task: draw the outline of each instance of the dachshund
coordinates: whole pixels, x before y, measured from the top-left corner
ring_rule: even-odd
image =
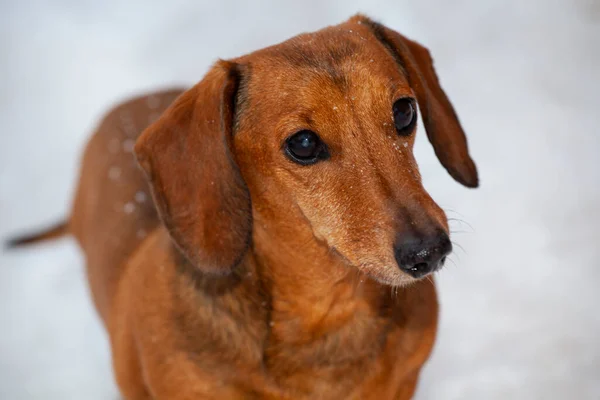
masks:
[[[261,399],[410,399],[415,391],[420,371],[430,354],[436,333],[438,305],[432,274],[441,267],[452,248],[445,214],[424,189],[413,153],[418,108],[427,134],[442,165],[456,181],[468,187],[478,187],[478,175],[454,108],[440,86],[427,48],[360,14],[339,25],[295,37],[284,42],[235,59],[217,61],[201,81],[189,90],[173,89],[142,96],[119,105],[106,116],[87,145],[71,216],[67,222],[41,234],[14,240],[13,246],[72,233],[84,251],[93,302],[109,334],[115,378],[125,400]]]

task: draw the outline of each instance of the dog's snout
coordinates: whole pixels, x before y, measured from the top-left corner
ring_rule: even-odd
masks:
[[[415,278],[420,278],[428,274],[437,270],[444,263],[446,256],[452,251],[452,246],[448,236],[444,231],[439,231],[434,234],[420,237],[415,235],[409,234],[400,236],[397,240],[394,247],[395,257],[400,269]]]

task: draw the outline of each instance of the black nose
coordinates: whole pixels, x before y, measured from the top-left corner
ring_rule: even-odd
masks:
[[[400,236],[396,242],[394,248],[396,261],[402,270],[415,278],[420,278],[438,269],[444,262],[446,256],[452,251],[452,246],[448,235],[444,232],[439,231],[435,234],[421,237],[409,234]]]

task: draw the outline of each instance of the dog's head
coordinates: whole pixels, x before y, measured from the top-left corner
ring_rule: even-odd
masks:
[[[145,131],[136,144],[136,154],[150,181],[157,208],[176,245],[194,265],[206,272],[225,273],[231,271],[247,249],[259,219],[261,229],[269,229],[266,220],[310,229],[315,240],[335,251],[349,264],[383,283],[399,285],[437,270],[451,249],[446,217],[424,189],[412,151],[416,130],[418,108],[421,112],[427,134],[441,163],[455,180],[470,188],[478,185],[476,168],[468,153],[466,139],[452,106],[439,84],[428,52],[424,47],[359,14],[347,22],[315,33],[301,35],[283,43],[231,61],[219,61],[202,81],[178,98],[159,120]]]

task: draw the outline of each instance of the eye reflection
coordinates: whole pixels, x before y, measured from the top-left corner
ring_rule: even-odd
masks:
[[[305,165],[313,164],[320,160],[328,158],[329,154],[326,145],[324,144],[316,133],[309,130],[301,130],[286,140],[285,150],[288,156],[294,161],[300,164]]]
[[[393,112],[394,122],[397,132],[401,135],[405,136],[410,134],[413,126],[416,119],[416,112],[412,100],[408,98],[404,98],[396,101],[393,106]]]

